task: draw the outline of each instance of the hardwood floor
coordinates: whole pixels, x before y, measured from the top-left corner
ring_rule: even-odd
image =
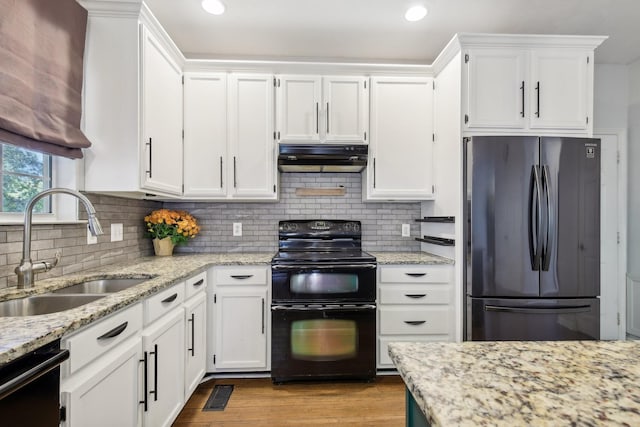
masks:
[[[405,405],[404,384],[398,376],[379,376],[373,383],[351,382],[332,382],[290,383],[274,386],[269,378],[253,379],[214,379],[200,385],[189,400],[173,425],[175,427],[280,426],[355,426],[401,427],[405,425]],[[234,390],[224,411],[201,411],[215,384],[234,384]]]

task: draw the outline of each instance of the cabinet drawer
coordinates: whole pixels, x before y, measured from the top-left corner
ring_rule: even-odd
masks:
[[[410,308],[404,307],[380,307],[380,334],[410,335],[423,334],[446,334],[450,331],[449,306],[425,306],[415,307],[411,306]]]
[[[394,367],[393,363],[388,353],[388,346],[390,342],[434,342],[441,341],[439,342],[451,341],[447,335],[434,335],[412,336],[405,336],[388,336],[380,337],[378,344],[378,365],[382,367]]]
[[[144,324],[148,325],[166,313],[183,303],[185,295],[185,289],[184,282],[181,282],[150,297],[144,301]]]
[[[214,280],[216,285],[266,285],[268,281],[267,277],[268,267],[256,266],[250,266],[246,267],[220,268],[214,269]]]
[[[448,304],[450,301],[450,290],[448,286],[428,285],[388,285],[384,286],[380,286],[379,295],[379,303],[384,304]]]
[[[203,272],[190,278],[185,281],[185,288],[186,286],[185,295],[185,300],[189,298],[197,293],[206,289],[207,283],[207,272]]]
[[[77,371],[88,363],[96,359],[138,332],[142,330],[143,310],[142,303],[130,307],[117,312],[110,316],[86,327],[68,337],[62,339],[61,347],[70,350],[70,359],[62,365],[62,378],[70,375]]]
[[[449,283],[451,274],[451,266],[433,266],[380,266],[380,283]]]

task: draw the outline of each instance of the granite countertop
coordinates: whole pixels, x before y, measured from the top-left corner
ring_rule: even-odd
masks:
[[[270,265],[274,253],[268,252],[258,253],[222,253],[183,255],[177,255],[170,257],[147,257],[54,278],[37,281],[34,288],[22,290],[11,288],[0,290],[0,301],[42,293],[65,287],[88,280],[109,277],[129,277],[154,276],[148,280],[129,289],[111,294],[90,303],[71,310],[45,315],[17,317],[0,317],[0,364],[8,362],[28,352],[57,339],[90,323],[209,268],[218,265],[252,265],[261,264]],[[450,264],[451,260],[422,252],[377,252],[373,254],[377,259],[379,264]]]
[[[389,343],[389,354],[414,398],[429,422],[435,426],[576,426],[621,426],[640,425],[640,341],[570,341],[536,342],[509,341],[502,342],[428,343]]]
[[[156,276],[127,290],[105,295],[105,297],[74,309],[51,314],[19,317],[0,317],[0,364],[8,362],[28,352],[57,339],[92,322],[198,273],[213,265],[243,265],[270,264],[273,253],[264,253],[234,253],[183,255],[168,257],[150,257],[137,259],[131,262],[115,264],[75,274],[71,274],[60,277],[36,281],[34,288],[23,290],[12,288],[0,290],[0,301],[50,291],[94,278],[117,277]]]
[[[372,255],[376,257],[378,264],[435,264],[433,265],[442,264],[454,264],[454,260],[425,252],[373,252],[369,251]]]

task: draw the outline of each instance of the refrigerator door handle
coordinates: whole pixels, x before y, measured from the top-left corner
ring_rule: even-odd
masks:
[[[590,305],[570,306],[541,306],[536,308],[532,307],[521,307],[503,306],[485,305],[485,311],[498,312],[513,313],[536,314],[569,314],[590,312],[592,309]]]
[[[542,253],[541,240],[542,240],[541,227],[541,219],[542,213],[541,208],[541,197],[540,178],[538,170],[538,166],[534,165],[531,169],[530,184],[529,211],[529,250],[532,270],[539,270]]]
[[[552,231],[555,228],[553,215],[551,191],[549,176],[549,167],[545,164],[542,169],[543,189],[545,194],[547,211],[546,216],[545,239],[546,241],[542,251],[543,258],[541,267],[543,271],[548,271],[551,257]]]

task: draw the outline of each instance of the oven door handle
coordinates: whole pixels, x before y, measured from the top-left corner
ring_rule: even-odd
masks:
[[[272,265],[272,269],[277,270],[315,270],[338,269],[344,269],[348,268],[355,269],[374,269],[378,266],[375,264],[335,264],[327,265],[307,264],[289,265],[285,265],[275,264],[277,265]]]
[[[361,311],[375,309],[376,305],[372,304],[352,305],[345,304],[347,305],[314,305],[310,306],[302,305],[276,305],[271,307],[271,311],[323,311],[340,310]]]
[[[8,380],[0,385],[0,400],[16,392],[20,389],[26,386],[42,376],[59,367],[63,362],[69,358],[70,354],[69,350],[65,349],[54,351],[46,360],[36,364],[25,371]]]

